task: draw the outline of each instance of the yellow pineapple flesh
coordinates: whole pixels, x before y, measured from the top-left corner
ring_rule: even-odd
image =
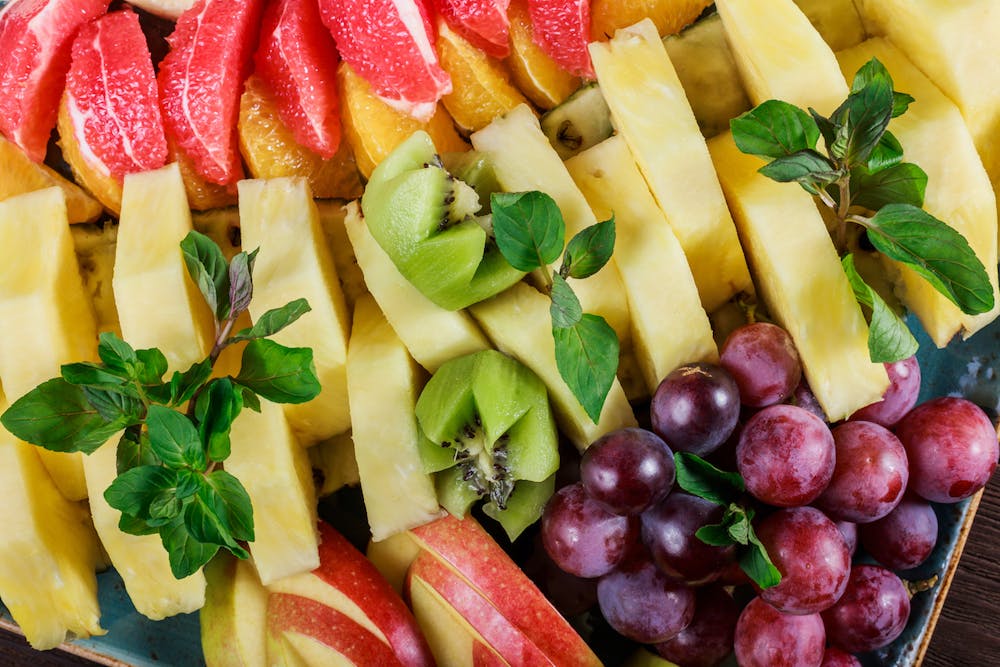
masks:
[[[316,494],[321,497],[331,494],[345,486],[353,486],[360,483],[360,476],[354,451],[354,442],[350,433],[344,433],[317,444],[308,450],[310,462],[314,471],[319,473],[320,477]]]
[[[107,223],[103,225],[77,224],[71,227],[75,251],[79,264],[85,290],[93,304],[98,332],[110,331],[120,335],[120,325],[112,287],[118,225]]]
[[[866,31],[860,14],[853,0],[793,0],[796,4],[832,50],[837,51],[857,45],[866,38]]]
[[[353,248],[346,229],[347,206],[341,201],[317,201],[321,225],[326,236],[349,311],[353,311],[354,304],[358,298],[368,292],[364,275],[355,256]]]

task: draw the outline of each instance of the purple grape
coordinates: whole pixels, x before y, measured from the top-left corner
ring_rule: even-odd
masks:
[[[541,521],[541,534],[544,547],[550,558],[563,570],[578,577],[591,578],[600,576],[612,570],[623,558],[631,542],[638,539],[638,523],[636,519],[609,513],[587,494],[581,482],[561,488],[554,494],[545,507]]]
[[[819,614],[794,615],[782,613],[758,597],[753,599],[743,610],[737,623],[734,643],[737,661],[740,667],[820,667],[824,654],[826,635],[822,619]]]
[[[731,373],[739,389],[740,398],[743,404],[752,407],[764,407],[778,403],[788,398],[799,383],[802,373],[801,363],[793,341],[785,330],[773,324],[760,322],[741,327],[731,333],[724,343],[720,353],[720,364]]]
[[[925,402],[912,410],[898,423],[896,433],[905,448],[909,462],[910,477],[909,488],[924,498],[933,502],[952,503],[969,497],[984,487],[995,470],[1000,452],[996,432],[990,420],[978,406],[962,398],[944,397]]]
[[[730,594],[720,585],[707,585],[697,589],[694,615],[690,624],[672,639],[656,645],[655,648],[660,655],[670,661],[689,667],[714,667],[732,652],[736,624],[740,613],[739,607]]]
[[[804,378],[796,387],[790,399],[790,403],[807,410],[824,421],[828,420],[825,412],[818,400]]]
[[[872,565],[856,565],[851,571],[845,591],[836,604],[821,613],[830,644],[850,653],[862,653],[883,647],[895,640],[902,632],[909,618],[910,604],[908,592],[900,579],[888,569]]]
[[[929,557],[936,543],[938,534],[938,523],[936,514],[930,504],[912,494],[907,494],[894,510],[882,519],[860,527],[860,539],[867,552],[881,564],[892,570],[903,570],[917,567]]]
[[[909,473],[906,452],[896,436],[880,425],[863,421],[848,421],[832,430],[837,454],[834,473],[828,486],[814,503],[832,518],[860,523],[873,521],[887,515],[902,498],[909,478]]]
[[[917,357],[913,356],[903,360],[884,364],[891,383],[880,401],[864,407],[855,412],[849,419],[876,423],[888,428],[895,426],[915,405],[919,395],[921,375]]]
[[[862,667],[861,662],[854,656],[850,654],[833,647],[827,647],[821,667]]]
[[[712,452],[729,437],[736,425],[740,411],[740,397],[738,387],[732,376],[722,366],[706,363],[694,363],[679,367],[665,377],[661,382],[653,396],[650,409],[653,430],[675,450],[691,452],[703,457]]]
[[[833,521],[844,538],[850,555],[852,558],[855,554],[858,542],[858,527],[856,523],[845,521],[837,521]]]
[[[811,502],[825,489],[833,474],[835,465],[835,447],[832,434],[824,422],[805,409],[789,405],[776,405],[764,409],[754,415],[743,428],[737,450],[737,463],[748,492],[763,502],[780,507],[802,506]]]
[[[694,588],[666,577],[650,560],[631,563],[630,567],[616,569],[599,579],[597,591],[599,606],[604,617],[614,630],[628,638],[643,643],[657,643],[669,640],[688,626],[694,616],[695,600]]]
[[[701,541],[694,533],[703,526],[721,522],[724,512],[723,507],[704,499],[681,492],[675,492],[641,515],[642,539],[648,548],[654,562],[668,576],[695,584],[704,583],[718,578],[724,567],[735,558],[734,546],[711,546]]]
[[[782,577],[779,584],[760,592],[760,597],[780,611],[787,613],[804,614],[819,612],[831,606],[839,599],[845,588],[851,564],[848,547],[836,525],[820,511],[810,506],[780,510],[770,515],[757,526],[756,533]]]
[[[670,492],[675,480],[675,468],[671,451],[659,436],[652,432],[637,428],[624,428],[602,436],[584,452],[580,467],[582,483],[590,496],[607,510],[616,514],[639,514],[655,504]]]

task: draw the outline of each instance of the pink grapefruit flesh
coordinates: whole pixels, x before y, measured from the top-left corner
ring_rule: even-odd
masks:
[[[588,51],[588,44],[590,37],[590,4],[588,0],[528,0],[529,11],[533,28],[533,39],[540,48],[565,70],[576,76],[593,79],[595,75]]]
[[[322,19],[333,36],[341,58],[369,83],[376,94],[392,107],[425,122],[432,116],[441,97],[452,90],[450,77],[440,66],[434,46],[432,29],[422,0],[319,0]]]
[[[435,9],[445,20],[451,28],[472,44],[492,57],[505,58],[510,53],[509,36],[509,22],[507,14],[510,0],[434,0]]]
[[[328,160],[337,152],[341,134],[338,99],[335,76],[337,57],[336,49],[329,31],[322,24],[316,0],[278,0],[268,5],[262,23],[260,44],[256,56],[256,70],[274,94],[280,118],[291,131],[297,142]]]
[[[82,27],[73,43],[71,67],[66,80],[66,99],[76,138],[91,166],[119,181],[127,174],[162,167],[167,158],[167,148],[158,102],[155,76],[146,42],[136,14],[129,9],[110,13]]]
[[[166,132],[189,159],[195,171],[208,182],[220,185],[232,185],[243,176],[238,147],[237,126],[240,97],[257,39],[262,0],[199,0],[182,15],[169,39],[170,51],[161,63],[158,79],[161,105]]]
[[[66,75],[70,65],[70,45],[80,27],[89,21],[106,13],[110,0],[22,0],[9,5],[0,16],[0,132],[17,145],[35,162],[41,162],[44,158],[49,137],[55,124]]]

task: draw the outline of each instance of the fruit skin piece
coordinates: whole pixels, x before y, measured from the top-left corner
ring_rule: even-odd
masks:
[[[381,99],[392,108],[423,122],[429,121],[440,98],[453,90],[449,75],[440,67],[434,48],[433,30],[424,4],[417,0],[319,0],[319,7],[323,22],[332,34],[339,54],[372,88]]]
[[[676,235],[650,193],[622,137],[618,134],[566,161],[566,167],[596,216],[602,220],[615,216],[616,235],[614,257],[621,276],[629,309],[632,347],[641,370],[646,390],[651,393],[655,391],[661,379],[681,364],[694,361],[716,361],[718,356],[709,321],[700,301],[695,280]],[[650,285],[670,285],[670,289],[650,289]]]
[[[508,60],[515,84],[535,105],[544,110],[551,109],[564,101],[579,87],[580,79],[562,68],[540,47],[535,43],[531,17],[529,13],[528,0],[512,0],[509,9],[511,54]]]
[[[263,667],[267,666],[266,623],[268,591],[260,582],[252,563],[220,552],[204,569],[207,586],[205,603],[200,612],[201,644],[206,663],[210,667]]]
[[[350,202],[344,222],[359,265],[364,273],[365,282],[388,320],[414,359],[429,372],[435,372],[446,360],[492,347],[471,316],[465,310],[451,311],[434,304],[402,276],[392,261],[371,234],[362,216],[357,202]]]
[[[433,5],[435,10],[455,32],[477,49],[493,58],[506,58],[510,53],[509,37],[509,20],[507,14],[510,0],[434,0]]]
[[[872,39],[838,55],[845,76],[850,76],[873,57],[877,57],[891,73],[895,89],[910,94],[918,100],[906,113],[891,122],[891,131],[905,149],[905,161],[919,165],[927,174],[928,179],[924,201],[924,209],[963,235],[986,269],[997,302],[992,310],[978,315],[967,315],[908,266],[879,257],[903,304],[917,315],[924,329],[939,348],[945,346],[958,333],[967,338],[994,320],[1000,312],[1000,295],[997,277],[997,202],[969,131],[957,107],[898,50],[885,40]],[[939,149],[942,145],[949,146],[945,154]]]
[[[176,29],[168,39],[170,50],[160,65],[158,79],[161,107],[168,139],[174,142],[178,151],[190,159],[193,170],[210,184],[233,185],[242,175],[236,130],[242,84],[247,76],[263,0],[232,2],[225,0],[199,0],[178,19]]]
[[[594,72],[587,49],[590,33],[590,4],[588,0],[528,0],[529,17],[531,17],[534,42],[561,67],[575,76],[594,78]]]
[[[319,214],[306,179],[301,178],[281,178],[264,180],[243,180],[238,185],[242,242],[247,249],[262,248],[254,264],[254,292],[249,311],[252,318],[257,321],[266,311],[286,305],[290,295],[307,300],[311,308],[298,322],[274,335],[271,340],[290,347],[308,347],[312,349],[316,374],[321,386],[320,395],[307,403],[282,405],[291,427],[301,443],[308,446],[348,430],[351,424],[347,396],[346,360],[350,317],[328,244],[319,222]]]
[[[413,413],[421,376],[414,362],[371,297],[364,297],[356,303],[352,330],[348,349],[347,380],[356,456],[361,479],[361,485],[373,538],[377,541],[439,517],[439,507],[432,480],[424,471],[418,450],[419,429]],[[379,378],[378,383],[372,383],[372,378]]]
[[[625,139],[658,204],[672,227],[688,259],[705,310],[711,312],[739,291],[752,291],[750,276],[737,234],[703,138],[673,66],[652,22],[645,20],[617,33],[612,42],[591,44],[590,49],[599,82],[616,126]]]
[[[71,59],[70,44],[80,27],[107,11],[110,0],[36,0],[11,3],[0,15],[0,40],[6,57],[0,65],[0,133],[20,147],[35,162],[42,163],[51,131],[55,124],[58,104]]]
[[[66,203],[69,224],[93,222],[98,219],[103,211],[100,204],[73,182],[68,180],[45,164],[33,162],[22,149],[12,142],[0,135],[0,173],[4,173],[4,178],[0,184],[0,201],[22,194],[55,186],[62,188]]]

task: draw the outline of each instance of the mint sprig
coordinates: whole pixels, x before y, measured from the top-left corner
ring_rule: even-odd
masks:
[[[617,335],[604,318],[584,312],[578,299],[567,279],[582,279],[597,273],[611,258],[615,240],[614,218],[588,227],[574,236],[564,248],[565,220],[552,197],[537,191],[515,193],[495,193],[491,195],[492,222],[497,245],[505,259],[519,271],[542,270],[545,290],[553,301],[550,307],[556,362],[561,376],[594,423],[598,423],[602,409],[617,372],[620,351]],[[556,272],[548,267],[557,261],[561,253],[564,259]]]
[[[842,264],[857,301],[871,311],[868,343],[871,360],[877,363],[885,363],[908,358],[917,352],[918,343],[905,323],[889,306],[876,290],[867,284],[857,270],[852,253],[842,257]]]
[[[113,333],[102,333],[97,347],[101,363],[81,362],[63,365],[60,376],[43,383],[14,402],[0,417],[1,424],[22,440],[53,451],[91,453],[117,435],[116,477],[104,494],[106,501],[121,513],[119,529],[134,535],[159,534],[175,577],[184,578],[199,570],[221,547],[241,558],[249,557],[245,544],[254,540],[253,514],[249,496],[240,481],[220,467],[231,453],[230,428],[244,407],[260,410],[260,398],[278,402],[305,402],[320,392],[310,349],[286,347],[267,339],[310,310],[303,298],[265,313],[255,325],[232,335],[233,326],[252,301],[254,253],[240,252],[228,263],[217,245],[202,234],[193,231],[180,243],[187,269],[214,314],[216,338],[208,357],[165,379],[168,367],[165,355],[158,349],[136,349]],[[246,342],[240,371],[234,376],[212,378],[213,368],[222,351],[236,342]]]
[[[986,269],[962,235],[922,209],[928,175],[916,164],[903,162],[903,146],[887,129],[892,119],[903,114],[915,99],[894,89],[892,78],[882,63],[874,57],[855,74],[848,98],[827,118],[810,108],[807,112],[783,101],[769,100],[730,122],[734,140],[740,151],[769,159],[759,173],[780,182],[797,182],[808,192],[816,196],[835,213],[838,222],[832,236],[842,256],[847,252],[847,227],[849,223],[863,226],[872,245],[883,254],[914,269],[967,315],[988,312],[995,306],[993,292]],[[894,361],[911,348],[881,307],[872,310],[880,314],[880,321],[871,323],[869,344],[873,361]],[[874,291],[854,286],[860,303],[872,308]],[[824,138],[825,155],[817,150],[819,136]],[[854,275],[852,285],[860,278]]]

